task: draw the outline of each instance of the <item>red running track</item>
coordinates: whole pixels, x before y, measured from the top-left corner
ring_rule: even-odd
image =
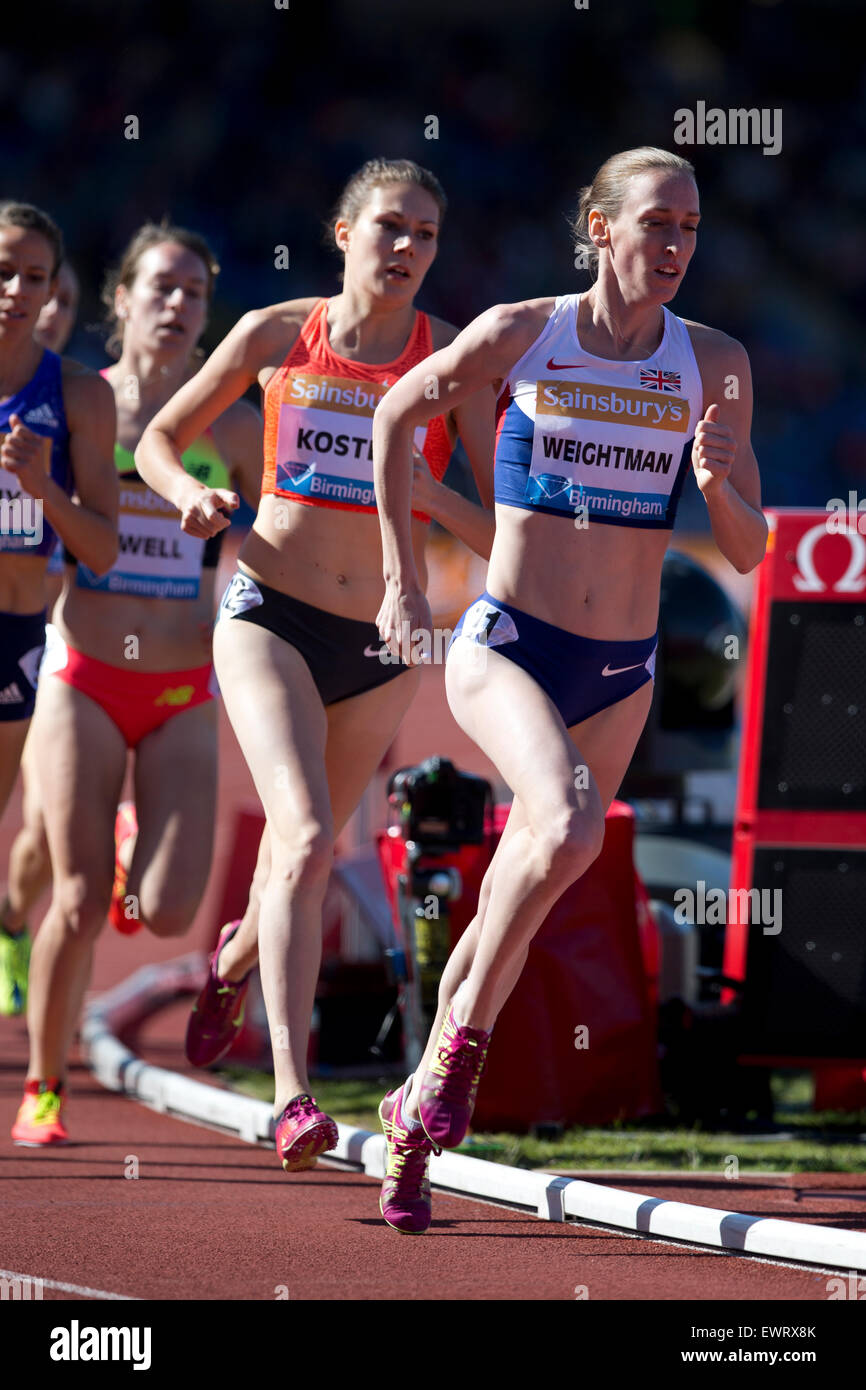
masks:
[[[68,1125],[73,1142],[63,1149],[46,1152],[15,1147],[7,1137],[18,1100],[26,1053],[26,1034],[22,1020],[2,1020],[0,1083],[0,1268],[60,1283],[139,1298],[273,1300],[284,1287],[291,1299],[340,1300],[455,1299],[573,1300],[579,1286],[591,1300],[826,1300],[828,1274],[574,1225],[553,1223],[472,1200],[435,1193],[432,1230],[420,1238],[402,1237],[383,1225],[377,1208],[379,1182],[332,1165],[289,1178],[270,1151],[150,1111],[124,1096],[105,1092],[80,1065],[72,1070]],[[788,1179],[778,1188],[764,1178],[745,1178],[721,1194],[696,1178],[631,1177],[617,1184],[650,1193],[847,1226],[865,1216],[849,1198],[796,1202]],[[137,1047],[149,1061],[187,1071],[180,1046],[187,1005],[179,1002],[145,1024]],[[809,1185],[826,1191],[840,1176],[810,1175]],[[74,1293],[45,1288],[45,1298],[75,1298]],[[129,942],[110,941],[111,955]]]

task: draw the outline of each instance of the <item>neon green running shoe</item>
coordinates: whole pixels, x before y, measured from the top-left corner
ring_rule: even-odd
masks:
[[[26,1009],[28,973],[31,950],[31,938],[26,928],[17,936],[11,935],[0,925],[0,1014],[7,1016],[21,1014]]]
[[[56,1078],[50,1078],[44,1081],[30,1080],[25,1083],[24,1097],[11,1132],[13,1141],[18,1145],[34,1147],[67,1143],[69,1136],[62,1119],[62,1112],[65,1102],[64,1084]]]

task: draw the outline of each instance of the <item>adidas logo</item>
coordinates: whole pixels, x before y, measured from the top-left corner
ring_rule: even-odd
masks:
[[[39,669],[45,646],[44,642],[20,656],[18,663],[31,686],[35,689],[37,685]]]
[[[52,427],[56,427],[58,423],[57,419],[49,404],[44,402],[30,410],[23,418],[27,424],[34,423],[43,424]]]
[[[24,698],[17,683],[13,682],[0,691],[0,704],[22,703]]]

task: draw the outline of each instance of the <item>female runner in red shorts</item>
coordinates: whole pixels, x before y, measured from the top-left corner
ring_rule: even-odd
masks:
[[[387,1222],[403,1232],[423,1231],[431,1221],[427,1162],[432,1148],[455,1147],[465,1135],[494,1022],[521,973],[530,942],[551,906],[601,851],[605,813],[627,768],[651,703],[661,569],[683,483],[692,472],[706,503],[715,542],[735,569],[747,574],[763,557],[767,530],[761,511],[758,470],[750,442],[752,395],[748,357],[741,345],[717,330],[677,318],[665,307],[677,291],[695,249],[699,197],[690,163],[661,149],[643,148],[613,156],[581,195],[575,231],[598,276],[589,292],[494,307],[470,324],[457,340],[402,380],[377,411],[374,447],[387,593],[376,622],[383,637],[400,650],[402,627],[429,629],[430,614],[409,541],[407,442],[432,412],[424,393],[424,372],[436,375],[443,399],[457,405],[493,382],[498,397],[495,466],[496,534],[485,591],[458,623],[445,668],[449,704],[459,724],[495,765],[515,796],[507,825],[482,885],[476,917],[459,942],[441,979],[438,1016],[414,1077],[381,1102],[389,1163],[380,1206]]]
[[[310,1094],[306,1068],[307,1046],[321,954],[321,909],[336,837],[359,801],[415,693],[419,673],[389,659],[373,622],[380,595],[381,552],[372,477],[371,429],[374,406],[400,376],[454,338],[456,329],[415,309],[414,300],[435,257],[445,198],[435,177],[410,161],[375,160],[364,166],[344,189],[333,229],[345,266],[342,292],[335,297],[293,300],[244,316],[205,367],[155,419],[136,454],[142,473],[182,512],[185,532],[210,537],[228,523],[216,508],[235,505],[235,497],[194,484],[178,466],[179,450],[256,380],[265,391],[265,468],[258,517],[240,552],[239,567],[223,599],[214,639],[215,658],[226,707],[266,812],[270,860],[259,913],[258,949],[274,1054],[276,1147],[287,1171],[305,1168],[337,1141],[336,1127]],[[256,959],[255,913],[247,913],[240,942],[233,923],[220,935],[210,981],[196,1008],[192,1057],[230,1034],[244,975]],[[438,481],[443,475],[459,430],[484,501],[492,500],[485,474],[492,453],[493,393],[484,391],[451,416],[446,406],[413,441]],[[452,532],[486,557],[492,539],[493,513],[429,484],[422,497],[438,496],[440,517]],[[423,576],[428,515],[416,509],[409,525],[415,562]]]

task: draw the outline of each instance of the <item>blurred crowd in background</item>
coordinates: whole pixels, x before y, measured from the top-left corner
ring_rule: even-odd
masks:
[[[31,17],[26,37],[0,54],[0,194],[43,205],[60,223],[82,284],[82,308],[69,353],[98,367],[106,362],[98,294],[105,269],[141,222],[166,214],[209,237],[223,266],[205,346],[211,349],[243,311],[276,300],[338,290],[339,258],[326,246],[324,223],[346,177],[370,156],[412,157],[436,171],[450,199],[439,255],[420,296],[420,306],[462,325],[491,303],[586,288],[589,276],[575,269],[566,220],[579,190],[609,153],[640,144],[660,144],[695,162],[704,214],[695,258],[672,308],[741,338],[750,353],[757,400],[753,435],[766,505],[825,505],[827,498],[866,488],[866,236],[866,74],[862,44],[845,36],[859,6],[846,0],[731,0],[592,0],[581,10],[567,0],[445,0],[408,6],[392,0],[246,0],[79,0]],[[674,143],[675,111],[706,106],[782,109],[782,152],[764,156],[759,146],[679,146]],[[693,485],[684,498],[680,525],[706,527],[706,512]],[[275,269],[275,246],[288,247],[289,269]],[[125,139],[129,115],[138,120],[138,139]]]

